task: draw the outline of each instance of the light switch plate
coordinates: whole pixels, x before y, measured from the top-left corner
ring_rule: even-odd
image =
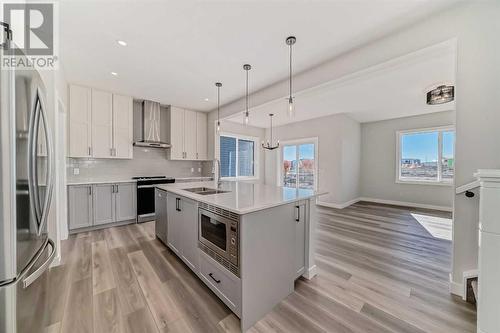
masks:
[[[194,173],[194,168],[191,168],[191,173]]]
[[[73,175],[79,175],[80,173],[80,172],[79,168],[73,168]]]

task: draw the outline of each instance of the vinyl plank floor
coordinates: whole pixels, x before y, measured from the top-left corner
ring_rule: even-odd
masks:
[[[301,278],[295,282],[295,291],[248,331],[254,333],[280,332],[409,333],[475,332],[476,312],[475,307],[448,293],[449,284],[448,275],[451,265],[451,241],[441,238],[449,226],[451,214],[437,211],[360,202],[343,209],[318,208],[317,239],[316,251],[318,276],[309,281]],[[171,332],[239,332],[239,319],[190,271],[188,267],[154,236],[154,221],[72,235],[62,245],[62,266],[50,269],[51,283],[59,294],[49,296],[52,311],[46,332],[143,332],[148,333]]]

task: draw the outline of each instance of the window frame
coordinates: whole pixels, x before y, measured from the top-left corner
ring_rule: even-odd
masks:
[[[396,183],[401,184],[433,185],[442,186],[453,186],[455,179],[455,172],[452,180],[442,180],[442,154],[443,132],[453,131],[455,133],[453,145],[453,157],[455,160],[455,152],[456,130],[454,125],[447,125],[445,126],[431,127],[396,131]],[[401,178],[401,169],[402,147],[401,143],[403,135],[410,134],[431,133],[433,132],[438,132],[438,174],[437,180],[433,181],[429,180],[422,180]]]
[[[314,144],[315,163],[314,178],[314,191],[318,191],[318,184],[319,174],[318,176],[319,168],[319,156],[318,152],[319,148],[319,141],[318,137],[312,137],[308,138],[304,138],[288,140],[284,141],[280,141],[279,154],[277,161],[277,178],[278,186],[283,187],[284,176],[283,171],[283,150],[284,146],[290,145],[294,145],[299,146],[302,144]],[[298,189],[298,187],[295,188]]]
[[[259,157],[258,147],[260,147],[259,141],[258,137],[249,136],[245,135],[232,133],[228,132],[221,132],[216,135],[216,140],[217,152],[216,156],[218,157],[219,161],[221,160],[220,151],[220,137],[230,137],[236,139],[236,164],[235,168],[236,177],[221,177],[221,179],[226,180],[232,181],[241,180],[259,180]],[[254,176],[239,176],[239,153],[238,148],[239,144],[239,140],[245,140],[254,142],[254,161],[253,165],[254,169]]]

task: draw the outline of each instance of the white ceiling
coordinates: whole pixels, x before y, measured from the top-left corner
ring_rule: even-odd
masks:
[[[264,128],[269,127],[270,123],[268,113],[274,113],[273,124],[277,126],[286,124],[330,115],[343,113],[360,122],[368,122],[450,110],[455,110],[455,102],[439,105],[426,105],[426,92],[440,84],[455,84],[456,66],[456,46],[455,41],[450,40],[389,61],[308,90],[300,92],[295,95],[295,115],[292,119],[288,117],[286,99],[280,99],[257,107],[250,110],[250,125]],[[243,112],[227,119],[234,122],[243,123]]]
[[[244,92],[244,72],[241,65],[248,62],[254,67],[250,73],[251,91],[256,91],[287,77],[288,50],[283,40],[291,33],[297,37],[295,52],[295,72],[303,71],[356,46],[384,35],[450,4],[454,0],[421,0],[309,1],[305,0],[285,1],[123,1],[96,0],[88,1],[62,0],[60,4],[60,47],[61,59],[68,83],[77,83],[179,106],[206,111],[214,109],[216,92],[214,82],[223,81],[221,96],[223,105],[242,96]],[[124,40],[129,44],[125,47],[119,46],[115,40]],[[116,77],[111,75],[111,71],[119,73]]]

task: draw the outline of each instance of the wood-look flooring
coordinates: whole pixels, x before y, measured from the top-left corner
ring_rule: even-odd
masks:
[[[318,276],[310,281],[299,279],[296,283],[296,290],[249,331],[256,332],[440,332],[475,332],[476,311],[474,307],[449,293],[448,278],[451,259],[451,242],[434,237],[416,221],[411,212],[430,216],[449,217],[447,213],[419,210],[361,202],[342,210],[318,208],[317,253]],[[154,237],[154,223],[145,223],[76,234],[63,242],[62,264],[50,270],[50,318],[46,332],[76,333],[83,332],[239,332],[239,321],[221,301],[168,249]]]

